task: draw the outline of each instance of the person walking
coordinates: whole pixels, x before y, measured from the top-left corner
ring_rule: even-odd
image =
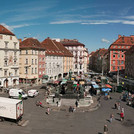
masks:
[[[50,108],[48,106],[47,111],[48,116],[50,113]]]
[[[121,122],[124,121],[124,113],[122,111],[120,114],[120,118]]]
[[[78,102],[77,99],[75,103],[77,109],[78,106]]]
[[[108,132],[108,127],[105,123],[104,128],[104,134],[107,134]]]
[[[114,115],[112,113],[110,116],[110,122],[111,124],[114,118]]]

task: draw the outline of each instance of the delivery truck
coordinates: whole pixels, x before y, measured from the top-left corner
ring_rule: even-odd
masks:
[[[2,97],[0,97],[0,118],[2,119],[7,118],[12,119],[17,121],[22,118],[22,116],[24,112],[23,105],[23,101],[18,99],[13,99]]]

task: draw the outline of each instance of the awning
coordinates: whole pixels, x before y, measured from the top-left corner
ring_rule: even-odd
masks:
[[[94,87],[93,88],[97,89],[98,88],[100,87],[96,84],[92,86]]]
[[[108,88],[112,88],[112,86],[108,84],[106,84],[104,85]]]
[[[43,75],[42,78],[48,78],[50,76],[46,75]]]
[[[102,88],[103,93],[104,92],[108,92],[112,90],[109,88]]]

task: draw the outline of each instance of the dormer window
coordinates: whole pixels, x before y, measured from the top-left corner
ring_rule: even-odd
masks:
[[[10,40],[12,40],[12,36],[10,36]]]

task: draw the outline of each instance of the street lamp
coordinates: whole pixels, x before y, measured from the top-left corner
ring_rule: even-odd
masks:
[[[31,65],[27,66],[26,65],[27,70],[26,75],[26,93],[27,91],[27,76],[29,67],[31,67]]]
[[[117,86],[119,86],[119,68],[118,66],[117,77]]]

